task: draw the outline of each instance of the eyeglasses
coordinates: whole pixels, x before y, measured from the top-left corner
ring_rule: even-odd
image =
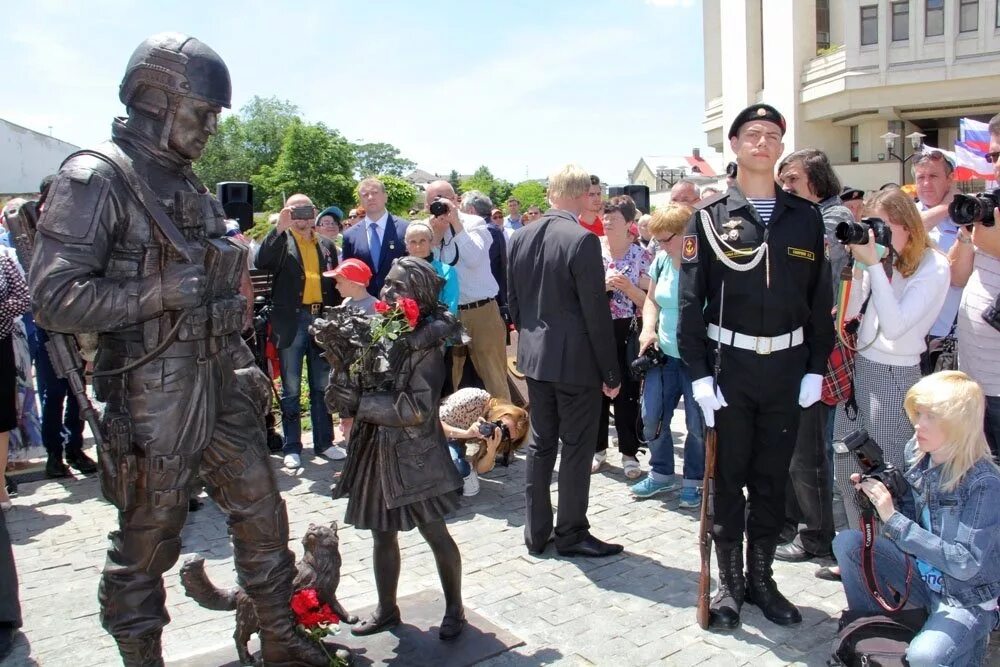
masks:
[[[677,235],[675,234],[671,234],[668,238],[664,239],[657,238],[656,240],[658,244],[663,245],[669,244]]]
[[[920,164],[924,162],[931,161],[937,162],[942,161],[946,163],[949,173],[953,167],[951,162],[943,152],[934,150],[922,153],[915,158],[914,165]]]
[[[988,163],[993,164],[997,162],[1000,157],[1000,151],[988,152],[985,157]]]

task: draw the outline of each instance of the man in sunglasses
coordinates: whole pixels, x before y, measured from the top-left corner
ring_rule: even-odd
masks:
[[[912,168],[918,196],[917,206],[929,235],[941,252],[947,253],[956,241],[959,228],[951,219],[948,213],[948,207],[959,192],[954,179],[954,166],[946,154],[937,150],[927,150],[914,159]],[[926,339],[928,348],[921,356],[921,371],[924,376],[933,372],[943,339],[953,330],[962,294],[961,287],[951,286],[944,304]]]

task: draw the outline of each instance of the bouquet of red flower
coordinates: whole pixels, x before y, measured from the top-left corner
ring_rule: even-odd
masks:
[[[326,637],[338,633],[340,620],[327,603],[321,605],[317,589],[312,588],[298,590],[293,596],[291,602],[291,608],[297,619],[299,629],[311,639],[318,643],[329,659],[329,667],[346,667],[348,663],[342,658],[336,655],[331,656],[322,640]]]
[[[375,302],[376,314],[370,319],[370,338],[358,357],[350,366],[350,372],[355,375],[374,374],[384,374],[390,370],[388,355],[391,347],[400,336],[413,330],[419,321],[419,307],[415,300],[403,297],[392,304],[382,301]]]

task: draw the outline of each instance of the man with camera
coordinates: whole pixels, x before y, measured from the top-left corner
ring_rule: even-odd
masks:
[[[951,217],[949,211],[950,205],[959,192],[954,180],[954,165],[945,153],[935,150],[927,150],[914,158],[912,169],[918,197],[917,206],[928,234],[940,252],[947,253],[956,242],[959,227]],[[921,372],[924,376],[934,371],[934,367],[941,350],[941,342],[951,332],[955,322],[962,291],[960,287],[952,286],[949,290],[944,304],[926,339],[928,349],[921,357]]]
[[[783,150],[784,118],[770,105],[755,104],[740,112],[730,127],[729,138],[738,166],[734,184],[725,193],[700,201],[681,244],[679,350],[690,371],[694,398],[702,408],[707,426],[716,428],[718,441],[712,530],[719,571],[719,589],[710,606],[710,625],[722,629],[737,628],[744,600],[758,606],[770,621],[787,626],[802,621],[798,610],[778,590],[772,574],[772,565],[785,514],[785,493],[801,410],[818,402],[828,358],[833,345],[832,296],[829,267],[824,252],[824,222],[816,205],[775,187],[774,167]],[[748,536],[746,577],[743,570],[743,532]]]
[[[971,223],[958,228],[957,241],[948,252],[952,285],[963,292],[958,312],[958,367],[981,385],[986,395],[985,433],[994,458],[1000,457],[1000,227],[996,224],[1000,219],[994,191],[992,201],[987,197],[978,197],[980,205],[973,212]],[[990,142],[988,157],[994,168],[994,179],[1000,179],[1000,115],[996,115],[989,122]]]
[[[452,387],[459,388],[466,360],[469,356],[489,395],[509,402],[510,394],[507,382],[506,347],[506,327],[502,318],[497,300],[499,286],[492,273],[489,254],[492,239],[485,220],[478,216],[460,212],[457,194],[449,182],[440,180],[429,184],[426,189],[426,207],[431,216],[429,223],[434,233],[435,255],[439,260],[455,268],[459,278],[459,318],[470,339],[467,345],[453,347]]]
[[[307,364],[314,452],[317,456],[325,453],[334,460],[346,458],[346,450],[332,444],[332,421],[324,399],[330,368],[307,329],[322,313],[323,307],[336,305],[342,300],[335,289],[334,279],[322,276],[337,266],[337,249],[332,240],[315,234],[316,209],[307,195],[295,194],[289,197],[280,213],[277,225],[265,237],[258,252],[256,266],[273,274],[271,323],[271,334],[279,355],[281,376],[281,408],[284,439],[284,466],[293,470],[301,466],[301,413],[300,400],[303,358]]]

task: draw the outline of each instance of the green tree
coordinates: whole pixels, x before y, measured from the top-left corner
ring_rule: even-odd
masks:
[[[298,192],[308,195],[319,208],[334,204],[342,205],[353,200],[355,184],[353,176],[354,159],[350,144],[336,131],[321,123],[307,124],[296,118],[286,130],[279,155],[273,165],[264,165],[252,179],[253,185],[269,193],[264,203],[269,210],[277,210],[282,207],[284,198]]]
[[[355,158],[355,174],[360,178],[382,174],[387,175],[402,176],[416,167],[416,163],[400,156],[400,150],[388,143],[374,143],[356,144],[352,145]]]
[[[518,184],[511,190],[511,196],[517,199],[520,203],[522,212],[531,206],[538,206],[541,210],[545,210],[548,206],[546,198],[546,189],[539,181],[529,180]],[[506,204],[506,200],[502,203]]]
[[[447,180],[452,186],[457,194],[461,194],[461,184],[458,172],[452,169]]]
[[[379,180],[384,184],[387,195],[387,202],[386,207],[390,213],[407,218],[410,209],[419,205],[418,199],[419,193],[418,189],[402,177],[391,174],[383,174],[378,176]],[[355,190],[355,201],[361,201]]]
[[[290,102],[280,100],[275,97],[265,98],[255,96],[236,113],[220,121],[218,133],[210,139],[201,158],[194,165],[195,172],[208,188],[213,190],[219,181],[252,181],[264,165],[274,166],[282,149],[285,134],[293,121],[299,120],[299,108]],[[275,193],[255,183],[254,202],[256,210],[260,210],[267,199]]]
[[[479,167],[472,176],[461,181],[461,192],[465,193],[471,190],[478,190],[488,195],[496,206],[502,205],[508,198],[513,188],[511,183],[503,179],[496,179],[486,165]]]

